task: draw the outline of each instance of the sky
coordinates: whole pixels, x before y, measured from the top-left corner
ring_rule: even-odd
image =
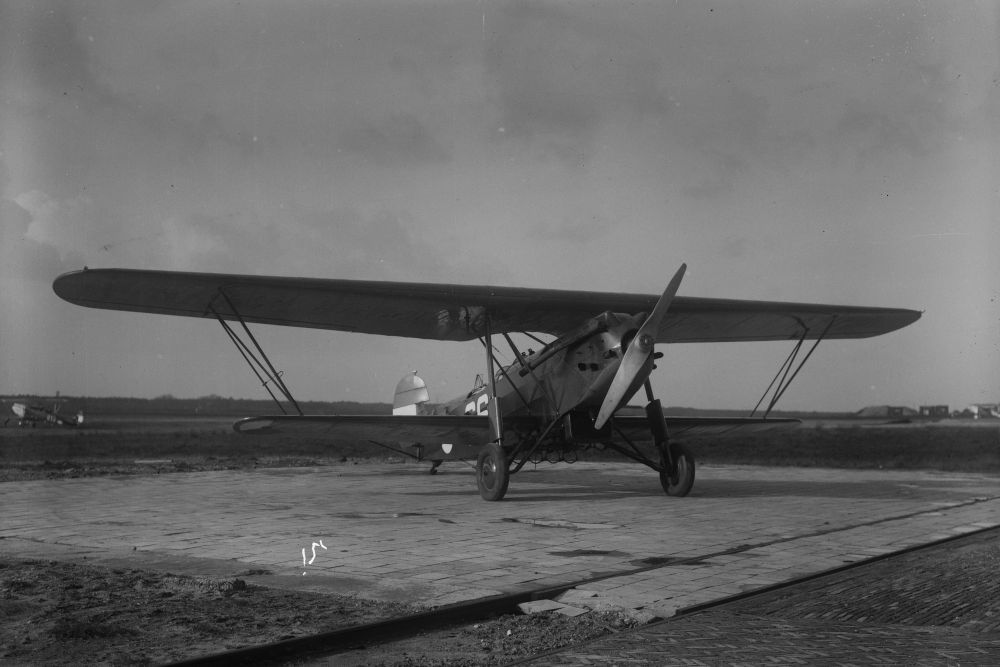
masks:
[[[659,2],[349,1],[0,2],[0,394],[267,397],[219,326],[207,320],[86,309],[61,301],[50,288],[56,275],[85,266],[660,293],[680,263],[689,264],[680,295],[912,308],[925,312],[916,324],[879,338],[823,342],[778,406],[798,410],[856,410],[868,405],[1000,402],[1000,45],[996,3],[696,1]],[[299,400],[389,401],[398,378],[417,369],[438,401],[464,393],[486,365],[479,343],[451,343],[261,326],[254,330]],[[790,342],[668,346],[652,381],[664,405],[752,408],[791,348]]]

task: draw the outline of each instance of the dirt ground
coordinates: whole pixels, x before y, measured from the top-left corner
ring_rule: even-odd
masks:
[[[349,597],[274,590],[246,584],[240,577],[222,579],[182,576],[135,569],[118,569],[52,560],[0,560],[0,663],[17,665],[160,664],[406,615],[420,610],[403,604],[379,602]],[[634,626],[634,622],[616,613],[590,613],[572,619],[558,614],[512,615],[424,634],[394,645],[374,645],[333,660],[338,664],[423,665],[493,665]]]

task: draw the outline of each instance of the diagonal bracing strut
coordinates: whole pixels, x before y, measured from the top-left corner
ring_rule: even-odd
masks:
[[[236,332],[210,302],[208,309],[218,320],[229,337],[246,361],[262,385],[283,413],[287,414],[287,411],[269,385],[274,385],[286,401],[291,404],[300,417],[304,414],[299,405],[282,379],[282,373],[276,369],[252,333],[244,319],[224,291],[220,288],[219,293],[241,325],[249,341],[253,344],[253,348]]]
[[[803,327],[803,331],[796,344],[781,366],[755,407],[748,417],[753,417],[773,387],[773,392],[762,418],[766,419],[778,401],[782,396],[836,321],[835,315],[815,341],[801,361],[795,367],[795,361],[809,332],[808,327]]]

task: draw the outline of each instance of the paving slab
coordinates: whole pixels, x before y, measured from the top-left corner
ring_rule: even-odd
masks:
[[[471,468],[455,465],[431,477],[423,466],[408,464],[364,464],[327,467],[181,473],[153,476],[0,483],[0,555],[25,558],[62,558],[196,574],[238,574],[258,584],[436,606],[506,593],[562,587],[577,591],[573,605],[641,610],[647,615],[667,618],[677,610],[1000,523],[1000,478],[992,475],[911,471],[859,471],[741,466],[701,466],[694,492],[687,498],[664,497],[655,474],[631,463],[577,463],[527,469],[514,476],[506,500],[491,504],[478,498]]]
[[[844,665],[980,665],[992,667],[1000,663],[1000,582],[995,575],[1000,558],[1000,528],[974,533],[799,582],[718,604],[633,630],[609,635],[522,660],[516,664],[549,665],[754,665],[771,664]]]

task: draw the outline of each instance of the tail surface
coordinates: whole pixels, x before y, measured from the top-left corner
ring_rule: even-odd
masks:
[[[423,380],[413,371],[402,378],[396,386],[393,404],[393,415],[420,415],[420,407],[429,401],[429,394]]]

